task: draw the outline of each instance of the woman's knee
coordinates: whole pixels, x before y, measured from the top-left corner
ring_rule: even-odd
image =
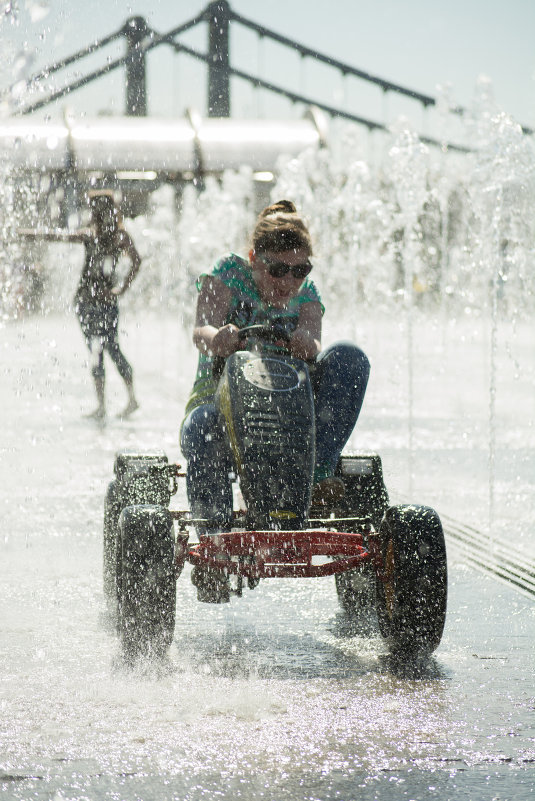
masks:
[[[182,424],[180,439],[181,449],[187,459],[200,456],[204,453],[217,449],[223,438],[223,434],[217,410],[213,404],[205,404],[192,410]]]
[[[357,376],[362,381],[367,381],[370,373],[370,362],[363,350],[354,344],[348,341],[342,341],[333,344],[323,351],[318,359],[318,363],[326,362],[331,363],[339,374],[347,376],[352,374]]]

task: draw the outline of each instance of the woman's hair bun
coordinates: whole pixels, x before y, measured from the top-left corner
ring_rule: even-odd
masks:
[[[274,214],[283,213],[296,213],[297,209],[293,202],[289,200],[283,199],[272,204],[264,209],[259,216],[264,217]]]
[[[299,215],[295,206],[291,200],[281,200],[266,207],[258,216],[253,234],[253,249],[258,253],[263,253],[270,250],[276,253],[282,253],[287,250],[305,250],[309,256],[312,255],[312,244],[310,240],[310,234],[307,227]]]
[[[309,232],[307,226],[297,212],[297,208],[291,200],[283,199],[266,207],[259,214],[252,238],[253,249],[258,253],[269,251],[277,253],[292,250],[304,249],[308,255],[312,255],[312,246]]]

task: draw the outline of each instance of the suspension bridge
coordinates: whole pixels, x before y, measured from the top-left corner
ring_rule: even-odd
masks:
[[[261,177],[274,173],[280,153],[292,156],[311,146],[325,144],[328,133],[327,119],[341,119],[363,127],[370,132],[387,132],[389,121],[368,118],[345,106],[339,106],[234,66],[231,49],[231,31],[235,26],[299,55],[303,61],[324,65],[338,80],[353,79],[376,89],[383,97],[397,95],[418,104],[424,111],[437,107],[438,99],[344,63],[234,12],[227,0],[210,2],[201,13],[164,33],[151,28],[142,16],[130,17],[122,27],[65,58],[59,59],[9,90],[6,95],[12,114],[0,123],[0,141],[18,171],[46,173],[50,191],[59,186],[68,187],[65,195],[75,207],[89,186],[116,186],[131,200],[127,213],[135,214],[144,205],[138,201],[163,182],[170,182],[178,189],[190,180],[202,187],[205,177],[246,163]],[[181,119],[162,119],[151,116],[147,83],[151,52],[166,47],[175,55],[185,56],[204,65],[206,74],[205,116],[189,107]],[[62,122],[37,121],[34,113],[51,107],[106,76],[122,70],[124,77],[124,114],[111,117],[78,120],[66,111]],[[304,110],[302,120],[235,119],[232,115],[232,93],[238,82],[279,97]],[[206,51],[202,52],[183,41],[186,33],[202,26],[206,32]],[[467,151],[466,145],[443,141],[420,132],[420,141],[447,151]],[[123,41],[124,53],[116,58],[105,57],[108,47]],[[83,71],[83,63],[100,55],[105,59],[103,65]],[[458,106],[448,109],[451,114],[462,118],[465,110]]]

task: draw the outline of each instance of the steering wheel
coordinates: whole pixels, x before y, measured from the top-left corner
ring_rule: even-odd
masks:
[[[239,340],[244,340],[250,338],[257,338],[267,342],[274,343],[282,340],[286,343],[290,341],[291,336],[284,325],[279,321],[276,320],[266,324],[254,324],[241,328],[238,333]]]
[[[250,338],[254,338],[274,344],[281,341],[286,343],[289,342],[291,335],[278,319],[266,324],[252,324],[244,327],[239,330],[238,335],[239,339],[244,341]],[[226,358],[217,355],[213,360],[212,373],[213,377],[218,379],[222,374]]]

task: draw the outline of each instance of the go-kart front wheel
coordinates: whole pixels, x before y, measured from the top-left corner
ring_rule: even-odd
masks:
[[[176,603],[176,575],[174,559],[174,538],[172,518],[168,510],[161,506],[142,505],[125,507],[119,519],[119,534],[121,542],[120,570],[118,571],[119,619],[119,632],[123,653],[126,659],[135,659],[139,657],[162,657],[169,648],[174,634]]]
[[[445,624],[447,597],[447,566],[445,542],[441,522],[436,512],[431,508],[419,506],[404,505],[391,507],[386,511],[379,532],[383,562],[383,575],[378,575],[376,583],[376,604],[380,630],[392,652],[406,656],[426,655],[434,651],[439,645]]]

